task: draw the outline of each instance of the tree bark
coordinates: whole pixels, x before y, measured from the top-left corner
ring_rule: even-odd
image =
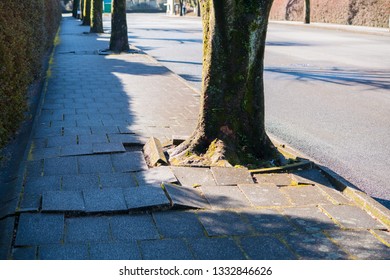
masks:
[[[109,49],[116,53],[124,52],[129,50],[128,36],[126,16],[126,0],[113,0],[112,5],[112,18],[111,22],[112,28],[110,40],[110,44]]]
[[[310,4],[310,0],[305,0],[305,16],[304,23],[306,24],[310,24],[310,16],[311,18],[310,14],[311,10]]]
[[[197,127],[191,137],[175,149],[170,154],[173,164],[190,164],[199,161],[209,165],[219,165],[219,162],[228,162],[232,165],[241,164],[258,164],[260,160],[275,156],[275,149],[265,131],[264,113],[263,61],[268,19],[273,0],[227,0],[223,1],[215,0],[200,0],[202,10],[203,32],[203,63],[201,105]]]
[[[75,18],[77,18],[77,12],[79,8],[80,4],[80,0],[74,0],[73,4],[72,15]]]
[[[88,27],[91,23],[91,0],[84,0],[83,20],[82,25],[88,25]]]
[[[102,0],[92,0],[91,11],[91,19],[90,32],[93,33],[103,33],[103,18],[102,20],[103,12],[103,4]]]
[[[200,17],[201,15],[200,3],[199,0],[197,0],[196,12],[196,16]]]

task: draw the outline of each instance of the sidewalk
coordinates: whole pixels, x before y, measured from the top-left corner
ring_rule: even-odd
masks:
[[[283,173],[254,174],[243,168],[198,168],[165,166],[148,168],[141,147],[152,135],[164,143],[175,137],[188,136],[196,125],[200,96],[174,74],[144,53],[136,53],[102,56],[97,51],[108,46],[109,34],[98,36],[85,33],[89,30],[71,17],[65,17],[62,22],[59,45],[55,49],[47,85],[36,118],[17,192],[7,200],[7,207],[0,208],[0,259],[258,259],[390,259],[390,235],[388,225],[368,213],[347,196],[337,190],[318,168],[299,169]]]

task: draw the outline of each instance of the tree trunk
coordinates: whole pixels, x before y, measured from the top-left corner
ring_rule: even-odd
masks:
[[[83,20],[82,25],[88,25],[88,27],[91,23],[91,0],[84,0]]]
[[[84,15],[83,17],[84,9],[85,0],[79,0],[80,2],[80,19],[83,20],[83,19]]]
[[[311,18],[310,14],[311,10],[310,4],[310,0],[305,0],[305,16],[304,23],[306,24],[310,24],[310,16]]]
[[[103,4],[102,0],[92,0],[91,11],[91,21],[90,32],[93,33],[103,33],[103,18],[102,20],[103,12]]]
[[[179,15],[182,16],[183,16],[183,0],[179,0]]]
[[[201,16],[201,12],[199,0],[197,2],[196,12],[196,16],[200,17]]]
[[[113,0],[112,7],[112,18],[111,22],[112,28],[110,40],[110,50],[116,53],[124,52],[129,50],[128,36],[126,16],[126,0]]]
[[[273,0],[249,0],[245,1],[229,0],[222,1],[216,0],[200,0],[202,7],[203,35],[203,64],[201,102],[200,113],[196,130],[191,137],[175,149],[170,151],[171,163],[176,164],[204,164],[219,165],[228,162],[232,165],[239,164],[258,164],[260,160],[275,156],[275,149],[265,132],[264,111],[263,60],[268,19]]]
[[[80,0],[74,0],[73,4],[72,15],[75,18],[77,18],[77,12],[79,8],[80,4]]]

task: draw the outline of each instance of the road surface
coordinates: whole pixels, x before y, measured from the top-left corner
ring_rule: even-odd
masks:
[[[265,59],[266,128],[269,133],[321,164],[328,167],[390,208],[390,36],[383,36],[284,24],[271,23],[269,27]],[[202,39],[202,28],[200,19],[191,17],[169,17],[162,14],[128,14],[128,27],[130,43],[142,49],[188,81],[196,88],[200,90],[201,85]]]

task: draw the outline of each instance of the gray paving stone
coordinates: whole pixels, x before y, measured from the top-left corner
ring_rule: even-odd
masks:
[[[80,135],[78,139],[79,139],[79,144],[86,144],[103,143],[108,143],[108,139],[106,134],[92,134],[88,135],[84,134],[86,135]]]
[[[0,260],[7,260],[9,257],[9,246],[1,245],[0,246]]]
[[[172,184],[164,183],[163,186],[168,195],[171,202],[175,208],[192,208],[207,209],[211,207],[207,200],[201,196],[201,193],[195,188],[176,185]]]
[[[49,158],[44,160],[44,172],[45,176],[56,175],[74,175],[78,173],[78,170],[77,161],[75,157],[62,157],[60,158]]]
[[[40,210],[41,206],[41,198],[42,198],[41,194],[31,194],[25,193],[21,199],[21,200],[20,204],[18,208],[18,212],[37,212]]]
[[[116,126],[91,126],[92,135],[93,134],[112,134],[119,133],[119,128]]]
[[[332,230],[341,229],[334,222],[319,209],[316,207],[304,207],[302,208],[287,208],[283,210],[283,213],[288,216],[293,223],[298,226],[303,230],[309,232],[313,232],[320,231],[325,229]]]
[[[93,143],[93,153],[97,154],[100,153],[122,153],[126,151],[122,144],[120,143]]]
[[[360,231],[342,230],[337,231],[331,231],[327,232],[328,236],[342,248],[346,251],[359,259],[368,260],[390,260],[390,247],[388,247],[375,238],[371,233],[365,230]]]
[[[60,148],[58,147],[52,147],[48,148],[44,148],[34,149],[32,153],[29,154],[28,160],[41,160],[47,158],[51,158],[60,156]]]
[[[47,147],[57,147],[64,146],[73,145],[77,144],[77,140],[75,136],[56,136],[52,137],[48,137],[47,140]]]
[[[66,219],[66,228],[65,243],[85,243],[90,241],[93,242],[106,242],[110,240],[109,217],[96,217],[90,216],[92,217],[80,217],[70,218]]]
[[[195,186],[212,186],[216,185],[216,183],[210,169],[208,168],[203,168],[183,167],[171,167],[172,170],[176,177],[179,181],[181,185],[190,186],[188,187]]]
[[[363,210],[355,206],[345,205],[324,205],[323,208],[335,219],[345,228],[360,229],[387,229],[384,225],[369,215]]]
[[[260,236],[258,237],[247,237],[241,238],[240,243],[241,247],[249,257],[250,259],[257,260],[292,260],[298,258],[292,253],[291,253],[283,243],[274,237],[270,236]]]
[[[64,136],[70,136],[75,135],[80,136],[84,136],[89,137],[87,136],[91,135],[91,130],[89,126],[78,126],[76,127],[65,127],[63,132]],[[84,143],[80,143],[78,144],[82,144]]]
[[[37,177],[42,176],[43,170],[43,160],[38,160],[36,161],[27,161],[26,164],[26,176],[31,177]]]
[[[239,185],[239,187],[249,200],[255,207],[262,207],[283,206],[287,206],[292,205],[287,198],[280,190],[275,184],[269,183],[263,183],[261,184],[255,184]]]
[[[163,182],[173,183],[177,182],[177,178],[175,177],[173,173],[168,166],[160,166],[162,167],[158,167],[150,169],[146,171],[143,171],[135,173],[138,185],[156,184],[160,184]]]
[[[324,260],[338,260],[349,259],[349,256],[336,245],[329,240],[324,234],[320,233],[309,234],[303,233],[292,233],[294,234],[289,234],[283,237],[294,252],[298,255],[303,259]]]
[[[132,188],[137,186],[137,184],[135,180],[135,178],[132,173],[112,173],[114,174],[106,173],[102,173],[104,174],[100,174],[100,182],[102,186],[103,190],[105,188]]]
[[[12,241],[13,235],[14,226],[15,220],[13,217],[9,217],[2,220],[0,220],[0,245],[6,246],[10,246]]]
[[[135,188],[131,188],[123,189],[125,199],[128,210],[139,209],[158,209],[167,208],[171,206],[170,202],[160,185],[150,185],[146,186],[142,186]]]
[[[241,216],[247,219],[254,229],[259,233],[286,233],[293,232],[297,230],[286,218],[286,217],[277,211],[272,209],[260,209],[256,210],[249,210],[241,211]]]
[[[114,133],[116,134],[108,134],[108,137],[111,143],[133,144],[144,144],[146,141],[146,139],[136,135],[132,134],[120,134]]]
[[[326,196],[330,197],[330,199],[333,203],[340,204],[351,204],[352,202],[352,200],[346,196],[341,192],[337,190],[332,187],[330,187],[320,184],[316,184],[316,185]]]
[[[179,239],[167,239],[163,240],[149,240],[140,242],[140,246],[142,254],[144,260],[190,260],[194,259],[194,257],[186,244],[183,240]]]
[[[246,184],[250,184],[254,183],[254,182],[247,168],[237,168],[215,167],[211,167],[211,171],[218,186],[219,185],[231,185]]]
[[[201,189],[209,203],[210,203],[213,209],[220,209],[241,208],[249,208],[253,206],[241,190],[236,186],[202,186]]]
[[[56,191],[54,192],[47,192],[43,194],[42,199],[42,212],[49,211],[47,212],[54,211],[79,211],[81,212],[85,210],[84,199],[81,191]]]
[[[19,220],[18,229],[16,236],[15,245],[18,246],[38,245],[45,244],[60,243],[63,238],[64,224],[64,216],[61,214],[38,214],[22,213]]]
[[[124,241],[129,240],[140,240],[157,239],[161,239],[158,233],[152,218],[150,214],[139,214],[137,215],[120,215],[111,217],[110,222],[112,233],[114,240]]]
[[[91,155],[89,156],[82,156],[78,157],[79,169],[81,174],[96,173],[112,173],[113,171],[110,155]]]
[[[88,212],[116,211],[127,210],[127,206],[124,197],[123,190],[119,188],[110,188],[108,189],[104,189],[102,190],[98,189],[96,190],[92,189],[88,190],[84,190],[83,193],[85,204],[85,211]]]
[[[290,199],[292,201],[293,205],[300,206],[313,206],[327,204],[332,204],[331,200],[330,200],[321,192],[317,186],[301,186],[297,187],[285,187],[281,189],[283,193],[287,195]]]
[[[373,231],[376,236],[385,244],[390,247],[390,233],[389,231],[379,230],[375,230]]]
[[[136,241],[126,241],[128,242],[123,242],[101,243],[92,243],[90,246],[90,259],[93,260],[141,260],[141,255]]]
[[[42,260],[85,260],[89,259],[88,250],[88,246],[85,244],[63,244],[59,245],[45,245],[39,247],[39,258]]]
[[[167,211],[163,212],[158,212],[152,213],[157,226],[159,233],[165,238],[199,238],[205,236],[204,230],[195,213],[187,211]]]
[[[15,198],[11,200],[1,204],[0,209],[0,218],[4,218],[7,216],[14,215],[15,213],[15,209],[17,209],[19,202],[19,198]]]
[[[204,211],[198,212],[198,216],[200,221],[204,227],[209,237],[210,236],[238,235],[245,235],[252,234],[253,230],[250,225],[243,220],[238,213],[234,212],[217,210],[215,211]]]
[[[76,145],[62,146],[61,149],[61,156],[67,156],[86,155],[93,154],[93,148],[92,144],[86,144],[82,145]]]
[[[148,170],[148,167],[145,161],[145,160],[144,156],[142,152],[134,151],[136,152],[130,152],[118,154],[112,154],[111,157],[115,171],[118,172],[133,172],[137,171]],[[123,144],[119,144],[117,145],[121,145]]]
[[[277,186],[288,186],[292,184],[293,182],[291,175],[287,173],[273,173],[269,174],[255,174],[254,176],[258,184],[274,184]]]
[[[246,259],[242,252],[234,241],[230,238],[203,238],[199,239],[189,239],[188,241],[193,252],[194,252],[196,259],[205,260],[244,260]]]
[[[31,246],[33,247],[24,247],[14,248],[12,255],[12,259],[15,260],[35,260],[37,256],[37,247],[35,246]]]
[[[42,194],[43,192],[50,191],[56,191],[60,190],[61,184],[61,177],[59,176],[44,176],[42,177],[27,177],[24,185],[24,193],[27,194]]]
[[[63,176],[62,181],[62,190],[65,191],[78,191],[90,189],[99,189],[99,179],[98,175],[94,174],[82,174],[80,175],[75,175],[71,176],[67,175],[68,176]]]
[[[306,169],[308,170],[304,170],[292,171],[291,174],[292,178],[299,183],[308,184],[322,185],[330,187],[332,187],[332,185],[329,181],[320,170],[316,169]]]

